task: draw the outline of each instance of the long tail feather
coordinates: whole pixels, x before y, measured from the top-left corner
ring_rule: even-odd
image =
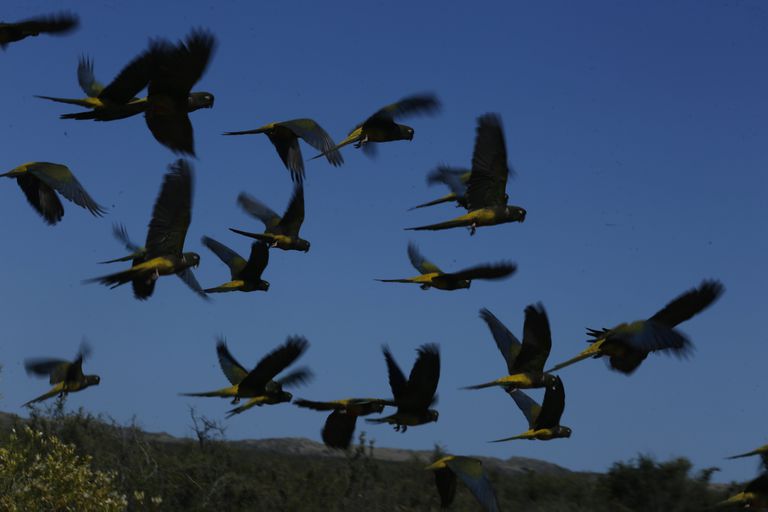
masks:
[[[234,228],[229,228],[229,230],[235,233],[248,237],[267,242],[272,242],[274,239],[273,235],[256,233],[245,231],[239,230]]]
[[[35,97],[52,101],[62,103],[76,105],[88,108],[92,108],[93,107],[92,103],[87,100],[79,99],[74,99],[54,97],[45,96],[39,95],[35,95]]]
[[[327,156],[328,154],[338,150],[343,147],[357,141],[359,139],[359,135],[356,130],[342,141],[335,146],[309,159],[312,160]]]
[[[232,135],[258,134],[265,133],[266,129],[262,128],[257,129],[241,131],[225,132],[224,131],[223,135],[231,136]]]
[[[58,385],[53,388],[47,392],[23,404],[22,407],[25,407],[37,402],[43,401],[49,398],[56,396],[62,392],[61,386]]]
[[[440,223],[417,227],[405,228],[407,230],[439,230],[448,229],[456,227],[462,227],[471,225],[470,221],[462,219],[461,220],[455,219],[453,220],[447,221]]]
[[[443,203],[455,201],[457,197],[455,193],[450,193],[450,194],[434,200],[412,207],[407,210],[410,211],[417,209],[435,205]]]

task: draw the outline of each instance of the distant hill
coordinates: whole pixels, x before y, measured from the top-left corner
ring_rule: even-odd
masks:
[[[426,463],[441,455],[438,450],[409,450],[357,444],[347,451],[331,450],[316,441],[300,438],[220,440],[216,422],[208,432],[198,429],[199,437],[177,437],[164,433],[147,433],[135,425],[123,425],[79,411],[67,413],[61,403],[33,412],[28,419],[0,412],[0,448],[7,441],[11,426],[28,425],[36,432],[56,437],[74,446],[77,455],[86,455],[92,468],[115,475],[116,491],[127,498],[128,510],[203,512],[208,511],[284,511],[288,512],[385,511],[412,512],[440,510],[433,472],[424,470]],[[503,460],[491,457],[477,457],[484,461],[485,472],[495,489],[501,510],[536,512],[642,512],[653,511],[700,512],[728,496],[734,489],[709,484],[711,472],[692,472],[691,463],[684,458],[661,462],[641,456],[631,461],[616,464],[606,473],[575,472],[545,461],[520,457]],[[479,511],[478,503],[464,486],[459,484],[451,511]],[[47,455],[38,450],[30,453],[34,460],[46,460]],[[160,504],[147,509],[143,496]],[[206,418],[197,418],[199,425],[205,425]]]
[[[227,440],[223,442],[235,449],[251,450],[281,455],[344,458],[345,452],[338,450],[330,449],[322,444],[306,438],[268,438],[264,439]],[[532,471],[540,473],[558,475],[573,472],[556,464],[536,459],[523,457],[511,457],[505,460],[492,457],[475,456],[480,459],[490,468],[506,473],[515,473]],[[376,446],[373,452],[373,458],[377,460],[396,462],[417,461],[429,463],[433,454],[433,450],[412,450],[397,448],[389,448]],[[143,431],[143,433],[148,441],[160,443],[188,443],[197,441],[188,437],[176,437],[164,432],[155,433]],[[18,421],[24,422],[24,418],[12,413],[0,412],[0,429],[5,430]]]

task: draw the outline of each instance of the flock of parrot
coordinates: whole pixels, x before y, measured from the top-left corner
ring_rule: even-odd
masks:
[[[412,95],[379,110],[355,127],[339,144],[312,118],[275,122],[250,130],[224,132],[228,135],[266,134],[293,180],[294,192],[282,217],[253,196],[241,192],[236,204],[266,227],[262,233],[230,228],[235,233],[254,239],[247,258],[207,235],[201,242],[230,269],[229,281],[204,289],[192,273],[202,259],[197,253],[184,250],[186,233],[191,221],[194,175],[190,162],[181,157],[169,166],[153,209],[144,247],[132,242],[123,226],[116,223],[113,233],[130,254],[101,263],[131,262],[127,269],[83,281],[115,288],[130,282],[137,300],[150,299],[160,276],[175,275],[206,301],[211,293],[268,291],[270,284],[262,278],[272,249],[309,252],[311,243],[299,236],[304,217],[304,164],[299,138],[314,148],[334,167],[344,164],[340,149],[351,144],[367,153],[374,152],[377,143],[413,139],[414,128],[395,122],[402,116],[437,113],[441,104],[433,94]],[[552,343],[548,317],[542,303],[525,307],[522,342],[488,309],[479,310],[505,362],[507,375],[465,389],[501,388],[513,399],[527,421],[529,430],[493,442],[523,439],[544,441],[571,437],[572,429],[560,423],[565,407],[565,384],[555,372],[583,359],[606,357],[611,369],[631,375],[653,351],[685,357],[693,346],[677,326],[712,305],[725,291],[720,281],[708,280],[680,295],[648,318],[620,324],[611,328],[588,329],[590,346],[570,360],[545,370]],[[227,418],[255,407],[293,401],[296,406],[328,413],[321,437],[330,448],[347,449],[352,441],[358,417],[379,414],[389,407],[395,412],[365,421],[392,424],[397,432],[438,420],[439,412],[434,408],[440,372],[440,351],[437,344],[421,345],[407,379],[388,347],[382,347],[393,398],[353,398],[325,401],[298,399],[283,389],[307,383],[312,377],[310,368],[301,367],[285,373],[310,346],[305,337],[293,336],[263,357],[251,370],[232,356],[223,336],[216,343],[217,358],[229,385],[212,391],[183,393],[187,396],[228,398],[235,407],[227,412]],[[39,98],[84,108],[81,112],[62,114],[61,119],[113,121],[141,114],[156,141],[178,154],[195,156],[194,135],[189,113],[214,106],[214,94],[192,90],[202,77],[217,45],[215,36],[199,28],[177,43],[155,38],[106,87],[95,79],[92,60],[82,56],[76,73],[85,97],[77,99],[48,96]],[[409,230],[439,230],[465,226],[472,236],[479,227],[525,221],[526,209],[510,204],[505,188],[510,174],[501,119],[496,113],[479,116],[471,169],[439,167],[426,176],[429,184],[443,184],[451,190],[447,195],[414,207],[421,208],[451,201],[467,211],[462,216]],[[0,175],[15,179],[30,204],[50,226],[62,221],[64,210],[59,195],[99,217],[107,211],[91,197],[66,165],[46,162],[28,162]],[[505,261],[446,272],[424,257],[413,242],[406,252],[418,276],[378,281],[417,284],[423,289],[454,290],[469,288],[473,279],[500,280],[517,271],[516,264]],[[434,472],[442,508],[451,506],[459,478],[487,511],[499,510],[495,493],[479,459],[449,455],[426,467]],[[99,376],[84,374],[82,365],[91,348],[84,342],[73,360],[27,359],[27,372],[48,378],[53,388],[23,405],[99,385]],[[62,35],[77,29],[79,21],[76,15],[65,13],[13,23],[0,23],[0,47],[40,34]],[[741,492],[719,505],[768,506],[768,445],[735,457],[761,456],[767,470]],[[545,388],[541,405],[522,391]],[[147,96],[138,96],[146,87]]]

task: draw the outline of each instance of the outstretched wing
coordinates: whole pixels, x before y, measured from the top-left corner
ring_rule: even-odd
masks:
[[[156,67],[153,71],[149,88],[149,94],[168,94],[172,96],[187,98],[192,88],[205,72],[216,45],[216,40],[212,33],[206,30],[197,29],[192,31],[185,41],[174,46],[166,41],[156,41],[152,46],[159,60]]]
[[[327,418],[321,433],[324,444],[329,447],[333,448],[346,450],[350,446],[356,425],[357,416],[345,412],[340,410],[335,410]]]
[[[425,258],[420,252],[417,246],[413,242],[409,242],[408,249],[408,257],[413,267],[422,274],[437,273],[444,273],[437,266]]]
[[[262,359],[240,384],[242,388],[260,389],[297,359],[308,347],[308,341],[304,337],[297,336],[287,338],[285,343],[274,350]]]
[[[473,458],[456,456],[446,462],[447,466],[456,474],[472,493],[485,510],[489,512],[498,512],[499,509],[496,494],[492,485],[485,474],[481,461]]]
[[[131,240],[124,225],[119,223],[113,223],[113,235],[116,239],[122,243],[127,250],[133,253],[138,252],[143,249]]]
[[[628,345],[643,358],[650,352],[660,350],[668,351],[679,357],[687,357],[693,350],[693,345],[680,331],[649,320],[641,323],[641,328],[630,332],[614,331],[608,336],[608,341],[619,341]],[[634,370],[642,360],[641,359],[629,369]],[[618,361],[622,360],[622,356],[615,356]],[[632,359],[632,354],[628,354],[628,361]]]
[[[529,425],[529,428],[534,428],[537,419],[541,410],[541,406],[527,394],[518,389],[505,388],[505,390],[514,401],[525,417]]]
[[[559,426],[561,417],[563,413],[565,405],[565,395],[562,381],[558,375],[553,384],[547,387],[541,409],[535,422],[535,429],[540,429],[553,428]]]
[[[249,259],[237,277],[248,282],[257,282],[260,280],[269,260],[269,250],[267,245],[263,242],[254,242],[251,247],[251,251]],[[233,274],[233,279],[237,278]]]
[[[210,298],[202,287],[197,280],[191,268],[187,267],[180,271],[175,274],[183,281],[185,285],[202,298],[207,301],[211,300]]]
[[[307,367],[301,367],[276,380],[282,387],[288,388],[308,384],[314,377],[313,372]]]
[[[525,310],[525,320],[522,346],[514,365],[515,373],[522,372],[542,372],[551,349],[551,334],[548,317],[541,303],[527,306]]]
[[[322,152],[333,166],[339,166],[343,164],[343,158],[340,153],[335,147],[335,143],[329,135],[318,123],[311,119],[296,119],[294,120],[280,122],[274,124],[283,126],[291,130],[294,134],[302,139],[316,149]]]
[[[467,186],[467,201],[469,210],[473,210],[503,206],[507,204],[506,186],[509,173],[505,141],[500,118],[497,114],[487,114],[478,118],[477,132],[472,161],[472,171]]]
[[[263,222],[268,229],[273,227],[279,224],[281,219],[279,215],[260,201],[244,192],[242,192],[238,195],[237,204],[247,213]]]
[[[487,309],[484,308],[480,310],[480,317],[485,321],[489,328],[496,344],[498,348],[505,360],[509,374],[512,374],[515,361],[521,348],[521,343],[501,321]]]
[[[194,139],[192,126],[188,114],[188,99],[191,89],[204,73],[215,47],[215,38],[210,32],[203,30],[194,30],[185,41],[174,47],[162,42],[158,44],[151,50],[156,56],[156,65],[152,72],[148,89],[149,107],[145,113],[145,119],[148,127],[158,141],[175,152],[194,155]]]
[[[391,353],[388,346],[384,345],[382,349],[387,366],[389,383],[395,400],[398,403],[406,397],[408,390],[408,383],[403,373]]]
[[[148,85],[150,78],[157,66],[159,55],[156,45],[152,44],[149,50],[144,51],[128,63],[121,71],[115,79],[102,89],[98,96],[101,100],[114,103],[123,104],[130,102],[138,93]]]
[[[438,166],[427,175],[427,184],[432,185],[440,183],[446,185],[458,197],[464,196],[467,188],[466,184],[471,174],[471,170],[463,168],[454,168],[446,166]]]
[[[325,402],[313,401],[302,399],[294,399],[293,404],[299,407],[311,409],[317,411],[331,411],[344,408],[344,406],[337,402]]]
[[[50,358],[36,358],[25,360],[24,364],[27,372],[41,377],[49,377],[50,384],[55,384],[59,382],[63,382],[66,378],[67,372],[72,363],[66,360]]]
[[[97,204],[85,190],[67,166],[48,162],[36,162],[28,166],[27,171],[44,183],[57,191],[67,199],[86,209],[95,216],[102,216],[106,211],[103,207]]]
[[[72,13],[63,12],[58,14],[43,16],[32,18],[11,24],[14,29],[27,35],[36,35],[41,33],[58,34],[64,34],[76,29],[79,25],[79,20],[78,16]]]
[[[79,60],[77,71],[77,76],[79,85],[87,97],[97,97],[104,88],[104,85],[97,81],[94,74],[93,65],[93,60],[83,54]]]
[[[218,256],[218,258],[222,261],[230,268],[232,279],[235,279],[238,274],[243,270],[247,263],[241,256],[231,249],[210,237],[204,236],[202,239],[202,243]]]
[[[417,114],[431,114],[437,112],[440,108],[440,102],[434,94],[428,93],[409,96],[389,105],[383,107],[365,121],[368,122],[379,120],[392,120],[399,118]]]
[[[696,315],[708,307],[718,299],[724,291],[724,287],[719,281],[709,280],[705,280],[699,287],[690,290],[684,293],[669,303],[662,309],[656,313],[649,319],[659,324],[672,328]]]
[[[147,259],[169,255],[181,255],[183,251],[184,241],[191,219],[192,194],[193,186],[193,171],[191,166],[185,159],[180,159],[169,166],[169,172],[165,175],[161,190],[155,203],[146,241]]]
[[[27,173],[24,173],[17,178],[17,183],[22,190],[28,202],[43,218],[46,223],[50,225],[54,225],[62,219],[64,214],[64,209],[54,190],[35,176]]]
[[[283,216],[280,220],[278,224],[279,231],[283,234],[293,237],[298,237],[300,229],[303,223],[305,215],[304,202],[304,190],[301,182],[297,182],[294,188],[294,191],[289,204]]]
[[[407,387],[408,394],[407,401],[410,406],[420,409],[426,409],[434,402],[440,374],[440,356],[438,344],[425,344],[417,349],[417,358],[409,376]]]
[[[248,374],[247,370],[232,356],[227,346],[225,338],[220,336],[217,340],[216,350],[220,366],[223,372],[231,384],[236,385],[240,383]]]
[[[503,263],[479,265],[465,269],[455,273],[447,274],[457,279],[464,280],[484,279],[489,280],[502,279],[508,277],[516,271],[517,267],[515,264],[508,262],[501,262]]]

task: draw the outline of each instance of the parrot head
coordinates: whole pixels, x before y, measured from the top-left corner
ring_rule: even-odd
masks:
[[[527,214],[526,210],[523,208],[515,206],[506,206],[505,211],[506,217],[511,221],[524,222]]]
[[[85,375],[85,382],[87,388],[87,386],[98,385],[100,382],[100,377],[97,375]]]
[[[295,243],[295,247],[299,250],[304,252],[308,252],[310,248],[310,244],[311,243],[306,240],[302,239],[298,239]]]
[[[188,110],[191,112],[203,108],[212,108],[214,104],[214,98],[213,94],[206,92],[191,92],[188,97]]]
[[[182,262],[185,267],[198,267],[200,262],[200,257],[197,253],[191,252],[186,252],[188,253],[183,253],[182,258]]]
[[[268,291],[270,285],[269,281],[261,280],[258,284],[256,289],[262,291]]]
[[[404,125],[398,125],[400,131],[400,135],[403,140],[413,140],[414,134],[414,129],[408,126]]]

